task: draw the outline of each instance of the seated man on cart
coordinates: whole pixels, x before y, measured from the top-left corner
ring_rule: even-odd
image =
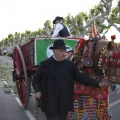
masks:
[[[71,38],[72,37],[70,32],[67,26],[65,25],[64,25],[62,21],[63,21],[63,17],[61,17],[57,16],[53,21],[53,24],[55,24],[55,29],[53,33],[52,37],[70,37]]]

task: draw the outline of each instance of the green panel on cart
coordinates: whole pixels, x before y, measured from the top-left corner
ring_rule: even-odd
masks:
[[[36,39],[35,42],[35,64],[38,65],[39,63],[52,55],[52,50],[49,49],[49,48],[53,43],[55,39],[55,38],[50,39],[44,38],[39,38],[41,39]],[[75,49],[74,48],[78,41],[78,39],[67,39],[65,38],[64,40],[65,44],[71,48],[71,49]],[[56,39],[58,39],[57,37]]]

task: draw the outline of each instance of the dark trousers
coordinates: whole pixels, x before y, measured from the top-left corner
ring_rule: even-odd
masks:
[[[52,114],[46,114],[46,119],[49,120],[66,120],[67,118],[67,113],[69,112],[62,112],[64,113],[60,113],[56,114],[58,113]]]

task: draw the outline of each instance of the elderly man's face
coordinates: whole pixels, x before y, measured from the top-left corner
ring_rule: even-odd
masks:
[[[65,59],[66,55],[66,49],[54,49],[53,51],[55,58],[59,61],[63,61]]]
[[[55,25],[61,22],[61,20],[56,20],[55,23]]]

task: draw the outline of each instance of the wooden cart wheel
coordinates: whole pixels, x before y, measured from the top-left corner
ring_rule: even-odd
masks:
[[[15,46],[14,49],[13,63],[14,65],[14,76],[15,80],[18,93],[19,98],[21,103],[24,108],[26,108],[28,106],[29,100],[29,83],[27,73],[26,67],[22,52],[19,46]]]

